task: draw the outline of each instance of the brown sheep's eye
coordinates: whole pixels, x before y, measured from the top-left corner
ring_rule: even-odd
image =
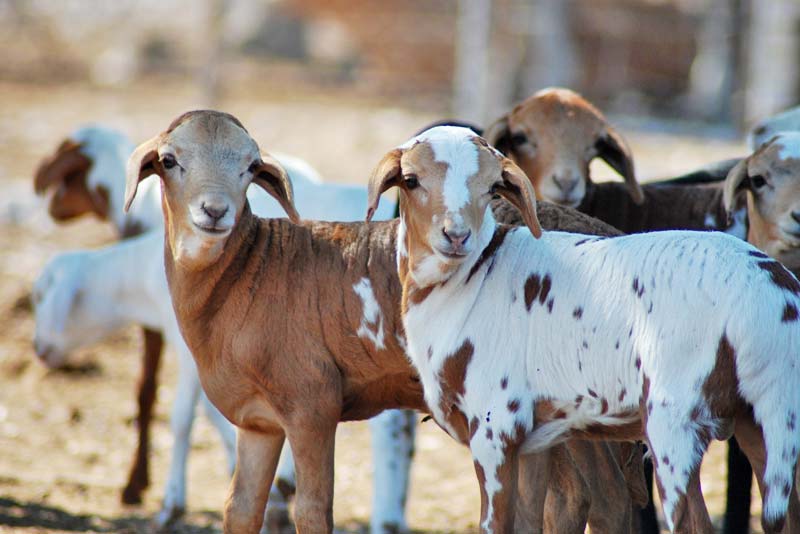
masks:
[[[162,157],[161,162],[165,169],[171,169],[177,165],[177,162],[174,156],[170,154],[166,154]]]
[[[523,145],[528,142],[527,136],[523,133],[513,133],[510,139],[512,146],[519,146]]]
[[[751,184],[753,188],[759,189],[765,186],[766,185],[766,181],[764,177],[760,175],[754,175],[756,176],[751,176],[749,179]]]
[[[404,176],[404,182],[406,186],[409,190],[412,190],[419,186],[419,182],[417,176],[413,174],[409,174]]]
[[[491,195],[493,200],[496,200],[500,198],[500,196],[497,192],[498,188],[500,187],[500,183],[496,183],[491,186],[489,190],[489,194]]]

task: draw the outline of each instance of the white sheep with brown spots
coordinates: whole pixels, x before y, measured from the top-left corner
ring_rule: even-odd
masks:
[[[700,506],[691,512],[705,514],[703,521],[693,520],[695,531],[713,532],[701,498],[698,468],[710,440],[749,434],[745,451],[754,467],[763,496],[762,524],[766,533],[782,532],[789,502],[797,499],[793,485],[800,435],[796,419],[800,409],[800,329],[798,322],[800,283],[782,265],[746,243],[721,233],[659,232],[603,239],[553,232],[542,233],[536,215],[533,188],[522,170],[467,129],[433,128],[387,154],[371,178],[368,217],[378,205],[379,194],[394,186],[399,187],[401,220],[398,241],[398,271],[403,289],[403,319],[411,358],[422,379],[426,401],[439,425],[472,451],[482,495],[481,527],[484,532],[513,532],[514,471],[520,454],[545,449],[567,438],[579,436],[647,440],[655,462],[658,485],[668,525],[672,531],[687,527],[687,499]],[[487,208],[493,195],[503,196],[520,209],[528,228],[499,227]],[[790,528],[797,528],[797,509],[790,507]]]

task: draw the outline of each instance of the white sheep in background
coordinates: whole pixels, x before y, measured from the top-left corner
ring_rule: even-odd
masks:
[[[194,363],[177,329],[163,270],[163,240],[160,181],[148,179],[127,214],[123,209],[125,164],[134,147],[123,133],[103,126],[86,126],[78,129],[58,147],[55,153],[44,160],[37,171],[34,183],[37,193],[53,192],[49,201],[49,210],[54,219],[64,221],[88,213],[110,220],[120,236],[129,236],[154,229],[157,235],[120,248],[119,252],[108,250],[69,253],[56,257],[41,274],[34,290],[37,317],[36,350],[42,361],[52,368],[63,364],[69,352],[104,338],[121,326],[138,323],[164,333],[179,357],[179,376],[172,416],[175,443],[162,508],[155,518],[156,525],[164,526],[182,514],[185,508],[185,479],[190,435],[196,402],[201,397],[211,419],[220,432],[231,462],[234,431],[207,400],[199,386]],[[413,431],[405,432],[413,412],[388,410],[370,420],[375,468],[371,532],[378,534],[385,528],[405,529],[405,506],[414,437]],[[293,180],[299,209],[304,216],[317,219],[353,221],[362,217],[367,190],[362,186],[325,184],[314,169],[302,160],[284,155],[277,156]],[[267,514],[275,527],[288,517],[287,500],[294,492],[295,476],[291,453],[288,446],[279,467]],[[274,200],[257,188],[247,192],[253,211],[261,216],[280,216],[282,212]],[[125,280],[115,280],[112,264],[137,255],[145,260],[134,261],[124,272]],[[391,219],[394,209],[390,202],[380,214],[381,219]],[[156,379],[143,376],[142,384],[152,384]],[[146,314],[150,308],[159,310],[155,316]],[[144,270],[138,268],[142,261],[149,262]]]
[[[759,147],[777,135],[782,132],[800,132],[800,106],[798,106],[774,115],[760,121],[751,129],[748,138],[748,143],[752,151],[756,151]]]
[[[800,282],[780,264],[746,243],[722,233],[660,232],[602,239],[552,232],[541,236],[531,184],[520,168],[466,128],[432,128],[386,155],[371,179],[368,219],[377,206],[380,193],[396,185],[400,188],[401,218],[398,240],[398,270],[403,288],[403,311],[409,354],[422,379],[426,400],[436,420],[450,435],[471,448],[482,495],[481,529],[485,532],[513,532],[513,515],[508,512],[516,490],[513,480],[518,454],[544,449],[567,438],[581,436],[649,440],[666,518],[671,530],[687,527],[687,504],[693,505],[693,532],[713,532],[699,488],[699,466],[709,441],[737,435],[757,474],[763,500],[762,524],[766,533],[782,532],[789,502],[798,500],[793,484],[800,437],[796,414],[800,413],[800,312]],[[528,229],[498,226],[487,207],[493,195],[503,196],[521,210]],[[794,504],[790,509],[790,528],[797,528],[800,517]]]

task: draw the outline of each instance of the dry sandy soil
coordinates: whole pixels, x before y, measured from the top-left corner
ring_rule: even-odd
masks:
[[[49,221],[42,200],[32,196],[31,175],[39,159],[77,124],[94,121],[119,127],[138,142],[162,130],[178,113],[200,106],[200,95],[188,87],[153,83],[121,91],[71,87],[41,87],[0,85],[0,291],[0,532],[147,532],[149,517],[158,509],[172,440],[168,420],[177,371],[170,354],[162,367],[154,434],[151,487],[142,506],[126,507],[118,501],[135,443],[133,386],[139,371],[139,334],[133,327],[74,355],[71,370],[47,371],[35,358],[30,345],[34,323],[26,294],[43,264],[58,251],[105,244],[114,239],[111,230],[92,219],[61,227]],[[235,94],[217,106],[238,115],[265,150],[277,150],[306,158],[330,181],[362,183],[382,154],[432,119],[439,118],[435,112],[400,109],[379,103],[278,95]],[[429,422],[419,427],[409,510],[411,527],[420,532],[474,532],[480,506],[469,455]],[[218,437],[203,416],[196,421],[190,462],[187,516],[177,529],[182,533],[218,532],[228,475]],[[340,425],[337,452],[335,522],[342,532],[363,532],[370,510],[371,458],[367,425],[360,422]],[[630,137],[642,178],[674,175],[691,169],[695,165],[743,153],[743,145],[724,141],[622,130]],[[723,447],[715,446],[706,458],[702,481],[713,515],[718,515],[722,506]],[[599,163],[596,173],[609,174]]]

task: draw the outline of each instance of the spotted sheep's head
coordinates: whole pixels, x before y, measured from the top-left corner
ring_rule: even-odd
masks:
[[[748,241],[782,263],[794,272],[800,271],[800,132],[782,132],[765,142],[749,156],[737,164],[729,173],[724,183],[724,206],[730,216],[739,209],[742,199],[746,201],[748,217]]]
[[[158,175],[162,183],[162,199],[168,238],[175,260],[185,266],[194,265],[201,268],[217,259],[246,205],[246,191],[251,182],[262,187],[279,202],[292,221],[299,222],[299,217],[294,206],[292,186],[287,173],[277,161],[267,154],[261,154],[258,146],[239,121],[231,115],[216,111],[204,110],[185,113],[176,119],[167,130],[137,147],[129,159],[126,172],[125,210],[128,209],[136,194],[138,182],[153,174]]]
[[[624,139],[608,122],[601,112],[578,94],[566,89],[552,88],[538,92],[519,104],[509,113],[499,119],[488,128],[485,135],[487,140],[519,165],[529,177],[539,199],[571,207],[577,207],[584,198],[590,183],[589,164],[595,158],[601,158],[623,177],[634,201],[640,204],[643,200],[643,193],[636,179],[631,151]]]
[[[378,205],[380,194],[392,187],[400,188],[400,212],[404,236],[399,244],[401,255],[407,254],[412,278],[422,286],[445,278],[463,263],[474,261],[491,239],[495,228],[494,218],[487,209],[493,197],[503,197],[520,210],[524,221],[534,236],[539,237],[542,231],[536,214],[535,193],[525,174],[515,163],[498,152],[483,139],[467,128],[440,126],[426,131],[385,155],[373,173],[369,185],[367,221],[371,218]]]

